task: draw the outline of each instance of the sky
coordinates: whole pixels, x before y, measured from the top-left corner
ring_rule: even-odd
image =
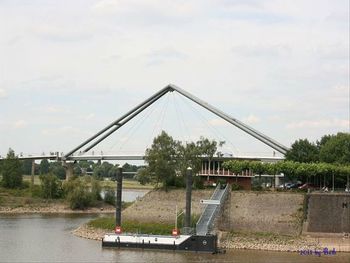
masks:
[[[304,138],[315,141],[324,135],[350,131],[349,114],[349,0],[177,0],[58,0],[0,0],[0,155],[5,155],[10,147],[17,153],[36,154],[52,152],[67,152],[171,82],[288,147],[297,139]],[[193,141],[202,136],[226,142],[221,151],[238,155],[271,155],[273,150],[175,93],[170,92],[93,150],[107,154],[141,154],[151,145],[153,137],[164,130],[178,140]]]

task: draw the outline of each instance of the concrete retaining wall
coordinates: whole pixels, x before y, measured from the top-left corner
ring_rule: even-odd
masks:
[[[306,228],[307,232],[314,232],[337,233],[350,233],[350,194],[344,193],[313,193],[308,196],[309,201],[308,203],[307,226]]]
[[[225,210],[223,215],[226,220],[222,219],[219,228],[226,231],[249,232],[265,232],[289,235],[296,235],[300,234],[302,226],[304,195],[300,193],[270,192],[234,192],[231,193],[230,206],[230,210]]]
[[[303,213],[303,209],[304,194],[296,193],[264,192],[233,191],[230,198],[225,202],[224,207],[217,221],[217,227],[221,230],[227,231],[248,232],[264,232],[277,233],[289,235],[298,235],[301,231],[301,222]],[[122,218],[132,220],[148,222],[156,222],[173,223],[175,219],[175,206],[178,205],[178,211],[185,209],[185,190],[172,190],[168,192],[160,191],[152,191],[126,209],[122,213]],[[204,207],[199,203],[200,199],[209,199],[214,190],[196,190],[192,192],[192,214],[200,215]]]

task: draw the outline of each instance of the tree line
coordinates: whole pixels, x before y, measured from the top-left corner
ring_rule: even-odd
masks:
[[[229,161],[224,163],[224,167],[238,174],[245,170],[250,170],[259,175],[266,174],[274,175],[283,173],[287,179],[320,184],[322,179],[324,185],[330,185],[334,176],[334,181],[335,187],[343,187],[349,183],[350,169],[350,133],[338,133],[335,135],[325,135],[319,140],[312,142],[306,139],[301,139],[297,140],[292,144],[290,150],[285,154],[286,160],[281,162],[269,163],[242,161]]]

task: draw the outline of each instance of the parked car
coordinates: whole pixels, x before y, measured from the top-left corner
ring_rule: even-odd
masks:
[[[284,188],[287,189],[295,189],[302,185],[303,184],[299,181],[297,182],[290,182],[283,184],[279,185],[279,188],[284,189]]]
[[[312,190],[319,188],[317,186],[309,183],[306,183],[298,187],[298,189],[314,189]]]

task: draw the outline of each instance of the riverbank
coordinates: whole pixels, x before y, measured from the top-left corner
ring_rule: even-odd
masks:
[[[47,199],[41,198],[40,191],[40,186],[36,185],[30,189],[29,187],[21,189],[9,189],[0,187],[0,214],[59,214],[96,213],[115,213],[115,207],[106,203],[106,202],[97,200],[92,203],[90,207],[82,210],[78,209],[71,209],[67,200],[62,198],[58,199]],[[149,190],[137,188],[138,189],[132,189],[126,188],[124,192],[125,196],[122,203],[123,208],[126,208],[132,202]]]
[[[103,204],[98,207],[92,207],[82,210],[72,210],[69,205],[62,202],[56,201],[49,201],[46,203],[38,203],[34,205],[24,205],[16,207],[0,206],[0,215],[3,214],[83,214],[96,213],[111,214],[115,213],[115,207],[107,204]]]
[[[333,247],[337,252],[350,252],[350,239],[345,237],[335,235],[331,238],[315,237],[301,235],[293,237],[266,233],[221,233],[220,247],[228,249],[250,249],[274,251],[292,252],[305,251],[323,251],[323,249],[327,248],[332,251]]]

